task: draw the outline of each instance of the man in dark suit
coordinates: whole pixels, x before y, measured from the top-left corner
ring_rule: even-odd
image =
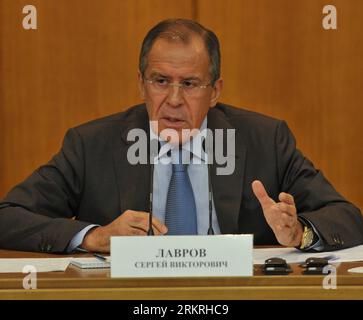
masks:
[[[145,104],[136,106],[124,112],[91,122],[69,130],[66,134],[62,148],[49,163],[39,168],[28,178],[10,191],[0,204],[0,248],[52,252],[68,252],[78,248],[102,252],[109,251],[110,237],[120,235],[146,235],[149,229],[149,195],[151,190],[155,197],[152,225],[155,234],[178,234],[178,228],[174,228],[173,221],[168,215],[173,209],[172,183],[174,175],[173,167],[160,165],[153,167],[149,164],[130,164],[127,154],[132,143],[127,137],[132,129],[142,129],[150,141],[152,134],[160,139],[162,146],[169,146],[170,158],[193,139],[194,135],[182,135],[183,130],[207,127],[214,133],[218,129],[235,129],[235,169],[231,175],[217,175],[217,163],[211,164],[210,175],[213,199],[208,205],[208,165],[204,162],[199,166],[191,164],[186,171],[190,178],[183,187],[193,191],[188,200],[177,199],[175,206],[189,204],[193,217],[186,219],[193,233],[206,234],[208,224],[218,233],[253,233],[255,244],[279,244],[309,250],[332,250],[345,248],[363,243],[363,220],[360,211],[336,192],[329,182],[295,146],[295,141],[285,122],[255,113],[217,103],[223,83],[220,77],[220,64],[219,43],[214,33],[195,22],[187,20],[168,20],[160,23],[149,31],[143,43],[140,56],[139,85]],[[162,133],[172,128],[174,133],[165,138]],[[209,221],[208,208],[211,203],[213,217]],[[159,154],[160,158],[169,156]],[[157,126],[150,126],[151,121]]]

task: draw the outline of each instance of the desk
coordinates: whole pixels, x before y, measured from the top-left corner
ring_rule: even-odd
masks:
[[[5,299],[118,299],[139,300],[148,299],[152,300],[185,299],[227,300],[241,299],[363,299],[363,274],[351,274],[346,271],[350,268],[363,265],[363,261],[356,263],[342,263],[337,270],[337,289],[323,289],[323,276],[306,276],[301,274],[302,269],[297,265],[291,265],[294,272],[286,276],[266,276],[261,273],[260,266],[254,265],[254,277],[182,278],[154,278],[116,279],[110,278],[110,269],[82,270],[70,265],[65,272],[38,273],[37,278],[37,290],[24,290],[22,285],[25,274],[16,273],[10,274],[0,274],[0,300]],[[58,255],[0,250],[0,258],[14,258],[61,257]]]

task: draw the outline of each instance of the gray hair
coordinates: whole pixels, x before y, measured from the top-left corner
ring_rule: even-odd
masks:
[[[197,22],[186,19],[168,19],[160,22],[149,31],[143,41],[139,59],[139,68],[140,72],[143,77],[147,66],[147,57],[156,39],[161,38],[165,38],[171,41],[181,41],[187,44],[190,40],[190,36],[193,34],[197,34],[202,38],[208,53],[210,61],[210,73],[212,86],[220,77],[220,61],[221,59],[219,41],[215,33],[207,29]]]

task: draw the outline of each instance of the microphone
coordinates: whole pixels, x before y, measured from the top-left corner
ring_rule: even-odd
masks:
[[[209,222],[208,235],[214,235],[214,232],[212,224],[212,213],[213,209],[212,202],[213,197],[211,180],[210,169],[210,164],[207,164],[208,168],[208,188],[209,206]]]
[[[152,227],[153,209],[153,190],[154,170],[154,158],[158,155],[154,153],[156,150],[159,151],[159,144],[157,146],[153,147],[155,143],[158,143],[157,139],[156,142],[153,139],[150,144],[150,153],[149,151],[150,157],[150,176],[149,197],[149,226],[147,234],[149,236],[153,236],[154,232]]]
[[[152,163],[149,165],[151,166],[150,171],[150,183],[149,202],[149,228],[147,234],[149,236],[153,236],[154,234],[154,232],[152,226],[153,207],[153,184],[154,168],[154,164]]]
[[[209,163],[212,158],[210,147],[206,147],[206,138],[205,138],[202,143],[202,147],[208,158],[207,164],[208,168],[208,188],[209,208],[209,227],[207,233],[209,235],[213,235],[215,234],[213,229],[212,222],[213,205],[212,203],[213,197],[213,193],[211,179],[211,166]]]

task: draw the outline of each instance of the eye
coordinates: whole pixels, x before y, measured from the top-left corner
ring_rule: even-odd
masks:
[[[197,85],[198,84],[194,81],[188,80],[184,80],[182,84],[184,88],[189,89],[195,88]]]
[[[168,81],[167,79],[163,78],[157,78],[153,80],[153,82],[160,86],[167,86],[169,82]]]

